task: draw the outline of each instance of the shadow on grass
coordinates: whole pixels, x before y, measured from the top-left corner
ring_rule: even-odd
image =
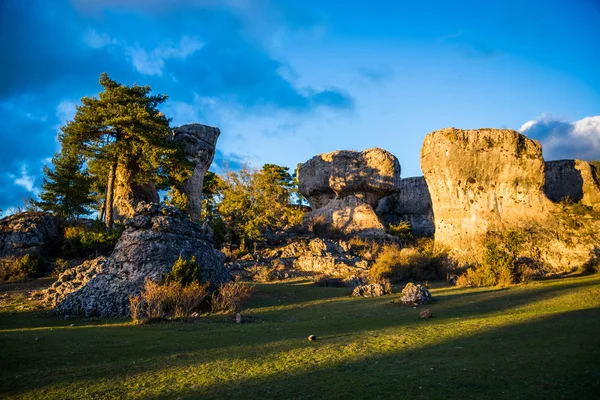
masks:
[[[468,399],[593,399],[600,395],[600,349],[598,335],[600,331],[600,307],[562,313],[520,324],[506,326],[470,336],[444,342],[432,346],[368,357],[357,361],[339,363],[305,371],[301,368],[252,379],[240,379],[233,384],[214,386],[200,392],[192,389],[163,393],[158,398],[198,398],[261,399],[266,398],[311,399],[347,398],[360,399],[439,399],[443,398]]]
[[[224,362],[231,359],[253,359],[260,356],[312,346],[305,338],[311,333],[325,339],[317,343],[326,343],[330,339],[336,340],[347,336],[369,334],[374,331],[394,327],[404,327],[417,331],[423,322],[418,319],[419,309],[389,303],[400,296],[366,299],[340,297],[336,289],[312,287],[317,291],[309,295],[299,295],[292,298],[297,301],[290,310],[267,310],[257,313],[266,323],[238,324],[213,323],[208,320],[198,323],[167,323],[142,326],[124,325],[93,327],[67,327],[63,329],[0,333],[0,364],[3,370],[0,374],[6,391],[20,393],[57,384],[74,383],[92,379],[107,379],[115,375],[121,377],[143,372],[159,370],[166,365],[183,365],[194,362],[206,363],[218,360]],[[509,310],[529,303],[559,295],[563,292],[598,284],[598,279],[587,279],[520,289],[477,291],[465,291],[439,296],[437,302],[429,306],[437,317],[429,324],[444,329],[447,319],[472,317]],[[290,287],[278,283],[270,289],[275,297],[278,289],[285,293]],[[298,307],[303,302],[315,301],[320,298],[327,301]],[[24,381],[8,379],[17,375],[26,377]],[[32,372],[31,365],[35,365],[39,368]],[[186,357],[178,360],[183,353]]]

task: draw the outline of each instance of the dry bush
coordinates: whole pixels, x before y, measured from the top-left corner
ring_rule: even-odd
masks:
[[[416,280],[429,280],[438,278],[440,274],[440,258],[421,253],[419,249],[410,247],[401,249],[393,245],[385,245],[377,257],[369,273],[369,278],[372,282],[376,282],[383,278],[389,279],[393,282],[398,282],[411,279]]]
[[[210,283],[201,284],[197,282],[193,282],[185,286],[178,282],[172,282],[161,285],[151,280],[147,279],[140,295],[134,296],[130,296],[129,300],[130,304],[130,314],[132,319],[137,322],[145,322],[158,319],[181,318],[186,318],[190,317],[192,313],[200,309],[202,304],[209,294],[209,287]]]
[[[376,241],[370,240],[365,240],[358,237],[352,237],[348,242],[350,252],[357,255],[363,259],[369,261],[374,261],[377,255],[381,251],[382,247],[381,244]]]
[[[255,289],[254,285],[245,284],[237,280],[220,285],[217,291],[212,294],[211,303],[212,312],[223,312],[231,314],[235,314],[241,311],[243,307],[250,298]]]
[[[35,252],[30,254],[26,254],[19,258],[9,258],[0,260],[0,281],[6,281],[10,282],[23,281],[31,279],[41,275],[45,268],[45,262],[43,258]]]
[[[252,279],[258,282],[265,283],[282,280],[287,278],[289,276],[285,272],[285,268],[281,267],[270,267],[262,265],[256,265],[252,270]]]

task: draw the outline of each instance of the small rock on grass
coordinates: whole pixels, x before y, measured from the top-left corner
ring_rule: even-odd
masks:
[[[317,340],[317,336],[315,335],[309,335],[308,338],[309,341],[315,341]]]
[[[420,317],[424,319],[428,319],[432,317],[433,315],[430,309],[423,309],[420,313]]]

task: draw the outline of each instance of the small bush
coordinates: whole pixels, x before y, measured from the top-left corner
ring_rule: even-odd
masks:
[[[397,237],[404,241],[409,241],[413,240],[412,228],[409,222],[405,221],[401,221],[395,225],[390,223],[386,229],[387,233]]]
[[[285,268],[275,266],[271,267],[266,266],[262,265],[256,265],[252,270],[253,275],[252,276],[253,280],[258,282],[265,283],[286,279],[289,275],[285,272]]]
[[[29,280],[41,275],[45,269],[45,263],[43,258],[36,253],[29,253],[19,258],[2,260],[0,267],[0,280],[12,282]]]
[[[56,278],[68,269],[69,269],[69,262],[63,259],[59,258],[55,260],[54,265],[52,271],[52,277]]]
[[[374,261],[377,255],[381,250],[382,246],[378,242],[374,241],[365,240],[358,237],[352,237],[348,242],[350,252],[357,255],[363,259],[369,261]]]
[[[141,323],[159,319],[182,318],[187,318],[191,316],[193,312],[199,310],[204,300],[208,297],[209,291],[208,292],[209,283],[201,284],[198,282],[193,282],[185,286],[178,282],[171,282],[162,285],[148,279],[145,284],[139,296],[130,296],[129,301],[131,318],[136,322]]]
[[[377,282],[383,278],[389,279],[393,282],[398,282],[412,279],[421,281],[435,279],[439,277],[440,273],[440,258],[423,253],[415,248],[406,248],[400,249],[396,246],[392,245],[385,245],[377,257],[372,267],[369,272],[369,279],[373,282]]]
[[[231,314],[235,314],[241,311],[251,296],[254,290],[254,286],[242,283],[238,280],[232,281],[220,285],[217,291],[212,294],[211,303],[212,312],[223,312]]]
[[[200,283],[203,281],[200,267],[194,256],[189,260],[183,259],[181,255],[180,255],[173,265],[171,270],[164,277],[162,282],[166,284],[177,283],[183,286],[189,285],[193,283]]]

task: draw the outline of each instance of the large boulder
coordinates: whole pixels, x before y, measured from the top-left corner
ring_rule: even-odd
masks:
[[[375,211],[385,225],[392,224],[396,225],[403,221],[409,222],[413,233],[418,236],[433,236],[435,230],[432,205],[428,187],[424,177],[411,177],[401,179],[398,192],[383,198],[378,202]]]
[[[67,270],[45,294],[45,299],[61,314],[109,317],[129,315],[129,296],[139,293],[146,279],[160,281],[180,256],[186,260],[195,257],[202,271],[202,278],[215,286],[229,279],[229,274],[223,264],[223,254],[213,248],[210,240],[199,225],[174,207],[143,203],[137,206],[135,216],[126,221],[126,229],[118,242],[112,255],[107,259],[98,259],[73,269]]]
[[[35,212],[22,212],[0,219],[0,258],[11,257],[20,257],[29,253],[36,253],[42,255],[49,253],[54,253],[60,245],[62,233],[61,220],[58,218],[47,214]]]
[[[300,167],[298,175],[300,192],[310,203],[312,211],[305,216],[304,224],[315,233],[319,233],[319,228],[344,235],[385,235],[385,229],[373,209],[378,200],[397,191],[400,183],[400,164],[392,154],[382,149],[374,148],[362,152],[350,151],[337,151],[313,157]]]
[[[516,131],[495,129],[465,130],[447,128],[427,134],[421,152],[421,167],[430,192],[435,223],[435,242],[467,256],[471,249],[480,245],[480,239],[488,232],[528,226],[533,222],[545,218],[550,203],[543,194],[544,178],[544,162],[540,143],[529,139]]]
[[[381,198],[398,191],[401,169],[397,158],[385,150],[377,148],[372,148],[361,152],[351,151],[336,151],[329,153],[317,155],[300,166],[299,173],[299,191],[309,202],[313,210],[325,207],[330,200],[349,196],[353,196],[372,206]]]
[[[193,173],[183,186],[182,191],[187,197],[187,213],[195,220],[201,219],[202,189],[204,177],[214,158],[216,143],[220,134],[219,128],[195,123],[183,125],[176,129],[173,135],[172,140],[182,146],[187,160],[194,165]]]
[[[554,202],[558,202],[567,197],[573,201],[597,208],[600,208],[600,172],[596,166],[586,161],[578,160],[557,160],[545,162],[545,177],[544,192],[549,199]]]

